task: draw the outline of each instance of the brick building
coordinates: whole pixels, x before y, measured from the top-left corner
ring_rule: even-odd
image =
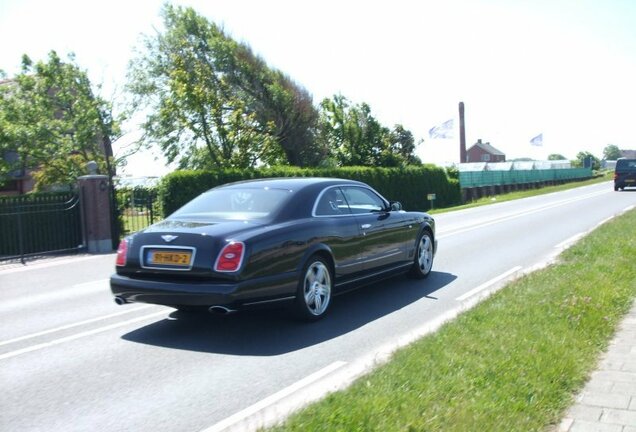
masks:
[[[467,159],[465,162],[471,163],[478,162],[506,162],[506,155],[492,146],[488,142],[484,143],[481,139],[478,139],[477,143],[476,143],[466,151]]]

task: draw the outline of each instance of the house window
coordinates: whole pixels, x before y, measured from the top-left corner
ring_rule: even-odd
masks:
[[[490,154],[486,153],[487,154],[482,154],[481,159],[482,162],[490,162]]]

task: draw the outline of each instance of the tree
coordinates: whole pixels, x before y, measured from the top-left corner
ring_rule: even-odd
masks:
[[[396,124],[390,134],[390,150],[393,154],[397,154],[406,164],[413,165],[421,165],[421,160],[414,154],[416,146],[415,144],[415,140],[412,133],[400,124]]]
[[[77,65],[73,55],[69,55],[67,61],[63,62],[55,51],[50,51],[47,62],[40,61],[34,65],[29,56],[23,55],[21,73],[0,87],[0,155],[6,156],[0,159],[0,179],[5,178],[12,172],[32,170],[37,189],[56,184],[75,184],[77,177],[87,173],[86,163],[94,159],[98,164],[99,173],[109,173],[112,154],[110,143],[120,134],[118,121],[113,118],[111,104],[94,94],[86,72]]]
[[[604,148],[603,153],[603,159],[608,160],[616,160],[622,157],[622,153],[618,146],[611,144],[609,144]]]
[[[560,154],[551,154],[548,156],[548,160],[566,160],[568,159],[564,156]]]
[[[366,103],[356,104],[351,104],[347,98],[341,95],[335,95],[332,99],[326,98],[321,103],[318,137],[318,142],[329,148],[330,156],[341,166],[379,166],[388,167],[420,162],[418,158],[413,154],[415,147],[413,135],[401,125],[396,125],[393,130],[381,125],[372,115],[370,106]]]
[[[592,170],[596,170],[600,169],[600,160],[591,153],[586,151],[577,153],[575,162],[573,161],[574,166],[579,167],[585,167],[585,159],[590,158],[592,159]]]
[[[145,51],[131,62],[129,70],[129,89],[134,96],[134,108],[149,108],[149,114],[142,126],[145,132],[143,140],[146,144],[158,143],[169,162],[179,160],[181,167],[252,167],[260,164],[271,165],[290,163],[302,166],[316,164],[324,155],[313,146],[313,132],[318,115],[307,92],[279,71],[272,70],[244,44],[237,43],[216,25],[196,13],[193,9],[165,5],[162,11],[164,31],[145,39]]]

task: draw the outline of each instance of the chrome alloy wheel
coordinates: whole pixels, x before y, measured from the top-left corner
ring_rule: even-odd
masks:
[[[433,245],[430,236],[427,234],[423,234],[421,238],[419,243],[418,250],[418,261],[420,270],[422,274],[428,274],[431,270],[433,262]]]
[[[305,305],[310,313],[315,316],[319,316],[323,314],[329,305],[331,294],[331,278],[329,270],[325,264],[321,261],[314,261],[307,269],[304,280],[304,288],[303,293]]]

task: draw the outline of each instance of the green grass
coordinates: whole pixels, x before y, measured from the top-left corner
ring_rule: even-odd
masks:
[[[559,263],[515,281],[474,308],[444,326],[437,332],[395,353],[391,361],[355,382],[349,389],[331,395],[291,417],[277,431],[539,431],[557,424],[595,366],[600,354],[611,338],[619,321],[628,310],[636,294],[636,267],[632,263],[636,252],[636,238],[632,235],[636,220],[636,211],[631,211],[598,229],[563,254]]]
[[[584,181],[574,182],[553,186],[549,186],[537,189],[532,189],[507,193],[494,196],[485,197],[478,199],[466,204],[447,208],[434,209],[427,212],[431,214],[436,214],[465,209],[484,206],[498,202],[503,202],[547,194],[600,183],[608,181],[613,178],[613,171],[604,171],[600,176]]]

